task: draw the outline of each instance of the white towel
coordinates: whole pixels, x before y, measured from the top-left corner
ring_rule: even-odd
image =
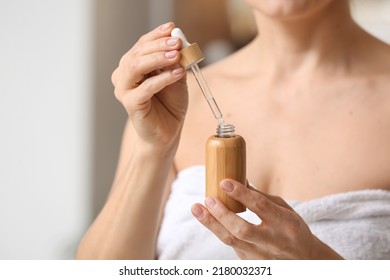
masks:
[[[317,237],[335,250],[346,259],[390,259],[390,191],[380,190],[363,190],[333,195],[305,202],[288,202],[307,223],[312,231]],[[199,202],[203,203],[204,199],[205,170],[203,166],[194,166],[180,172],[172,187],[172,191],[166,206],[157,244],[158,259],[238,259],[233,249],[225,245],[192,216],[190,209],[193,204]],[[253,212],[247,211],[239,215],[252,223],[259,223],[259,219]]]

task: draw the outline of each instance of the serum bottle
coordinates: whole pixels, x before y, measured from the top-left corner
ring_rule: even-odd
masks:
[[[235,134],[235,129],[233,125],[225,124],[219,124],[217,128],[217,134],[209,137],[206,143],[206,197],[216,197],[228,207],[232,211],[236,213],[243,212],[247,209],[244,205],[228,196],[220,187],[220,182],[224,179],[232,179],[239,182],[244,185],[246,184],[246,144],[244,138],[239,135]]]
[[[224,179],[232,179],[246,185],[246,147],[245,140],[240,136],[235,133],[235,126],[225,123],[221,112],[197,64],[204,59],[202,52],[196,43],[190,44],[186,39],[183,33],[179,28],[175,28],[171,34],[174,37],[179,37],[182,41],[182,48],[181,52],[182,58],[180,63],[185,69],[190,67],[214,116],[218,121],[217,131],[216,135],[210,136],[206,142],[206,197],[216,197],[232,211],[236,213],[243,212],[247,209],[243,204],[229,197],[220,187],[220,182]]]

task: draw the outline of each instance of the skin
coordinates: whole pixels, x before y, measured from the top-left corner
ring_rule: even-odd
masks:
[[[262,223],[258,225],[250,224],[228,210],[215,198],[207,198],[204,204],[193,205],[192,212],[196,218],[223,242],[233,248],[242,259],[340,259],[340,255],[313,235],[306,224],[284,200],[308,200],[343,192],[365,189],[390,189],[390,47],[365,33],[350,18],[348,2],[340,0],[298,0],[290,1],[246,0],[254,11],[260,35],[246,47],[227,58],[202,70],[227,122],[234,124],[247,143],[247,178],[254,186],[246,186],[231,180],[221,181],[221,187],[227,194],[240,201],[261,218]],[[79,246],[77,258],[132,259],[149,259],[155,257],[155,245],[164,205],[172,183],[177,173],[194,165],[204,164],[204,142],[217,128],[210,111],[193,77],[189,74],[186,81],[184,70],[178,66],[180,41],[170,45],[170,31],[175,27],[172,22],[145,34],[122,59],[112,77],[116,96],[129,113],[129,120],[125,129],[118,168],[111,193],[104,208],[86,234]]]

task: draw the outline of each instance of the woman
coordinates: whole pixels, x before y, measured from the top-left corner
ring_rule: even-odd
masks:
[[[301,216],[291,208],[295,201],[307,205],[313,202],[348,196],[369,197],[374,194],[374,200],[384,198],[382,213],[386,211],[389,199],[390,177],[390,47],[369,35],[352,21],[348,0],[296,0],[289,1],[246,0],[255,12],[259,35],[246,47],[222,61],[206,68],[203,72],[227,121],[234,124],[238,133],[247,140],[247,178],[253,187],[247,187],[228,179],[221,182],[221,186],[229,195],[245,204],[261,222],[249,222],[229,211],[216,198],[206,198],[205,205],[195,204],[192,208],[193,215],[222,242],[231,247],[241,259],[329,259],[352,258],[389,258],[389,230],[380,233],[382,253],[375,255],[376,248],[361,245],[350,252],[347,248],[354,246],[352,239],[345,247],[338,245],[337,240],[344,240],[355,231],[353,226],[321,241]],[[143,36],[121,60],[112,77],[116,96],[129,113],[129,119],[124,134],[118,169],[111,192],[105,206],[81,242],[78,252],[78,258],[131,259],[143,259],[179,257],[188,258],[192,256],[164,252],[164,246],[169,247],[169,222],[172,207],[177,212],[188,211],[174,204],[179,201],[175,196],[178,188],[171,192],[171,184],[179,185],[183,191],[193,181],[198,182],[194,166],[204,165],[204,142],[215,130],[216,125],[193,77],[189,76],[187,82],[185,70],[179,65],[181,41],[169,36],[175,24],[169,22]],[[342,227],[353,219],[338,220],[323,231]],[[363,232],[384,224],[370,221],[358,230]],[[203,255],[203,259],[223,256]],[[180,226],[183,230],[187,229],[185,220]],[[346,213],[347,207],[336,211]],[[316,229],[315,221],[310,227]],[[389,214],[383,217],[389,221]]]

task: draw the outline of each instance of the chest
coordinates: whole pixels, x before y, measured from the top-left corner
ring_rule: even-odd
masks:
[[[358,112],[353,113],[347,112],[331,112],[314,113],[307,117],[288,118],[281,120],[270,120],[262,122],[265,128],[259,128],[255,133],[248,127],[243,132],[247,141],[248,167],[248,179],[253,178],[254,184],[265,191],[293,199],[309,198],[339,192],[350,191],[367,188],[390,188],[390,122],[372,112],[368,117],[359,116]]]

